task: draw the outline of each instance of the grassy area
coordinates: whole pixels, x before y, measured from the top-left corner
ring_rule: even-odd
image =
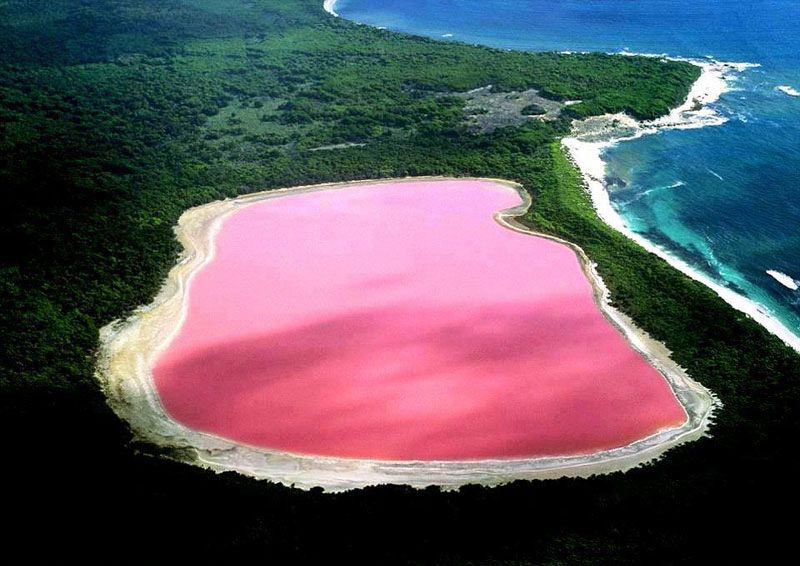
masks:
[[[6,244],[0,256],[0,410],[11,477],[5,485],[26,503],[10,509],[15,523],[8,539],[42,552],[107,556],[123,547],[130,558],[230,557],[229,553],[252,554],[271,561],[329,560],[338,555],[364,556],[375,562],[546,562],[603,561],[633,563],[690,560],[730,537],[748,541],[780,527],[764,515],[775,501],[791,502],[797,462],[785,449],[797,436],[798,356],[705,289],[605,226],[594,214],[577,173],[558,147],[572,117],[619,111],[650,119],[682,101],[699,70],[688,64],[633,57],[516,53],[399,35],[327,17],[319,0],[59,0],[44,4],[11,0],[0,5],[0,188],[4,215],[0,236]],[[674,450],[663,462],[627,474],[582,480],[523,482],[495,489],[469,487],[452,494],[385,486],[336,496],[298,491],[229,474],[219,475],[149,457],[149,447],[132,445],[128,432],[107,407],[93,377],[97,328],[151,300],[178,252],[170,229],[184,209],[207,201],[262,189],[328,181],[424,174],[502,177],[522,182],[535,201],[527,222],[580,244],[597,263],[618,305],[654,336],[665,341],[692,376],[719,394],[725,406],[710,438]],[[562,119],[477,134],[465,129],[463,100],[449,95],[489,84],[501,91],[536,89],[554,99],[582,99]],[[688,522],[710,516],[702,546]],[[131,533],[147,533],[147,543],[131,547]],[[365,144],[320,151],[308,150],[336,144]]]

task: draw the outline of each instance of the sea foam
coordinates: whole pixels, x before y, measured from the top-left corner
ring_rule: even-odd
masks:
[[[630,199],[622,203],[625,205],[629,205],[653,193],[658,192],[665,190],[678,188],[686,185],[684,181],[677,181],[669,185],[663,185],[654,187],[646,190],[642,192],[638,193]]]
[[[773,270],[767,270],[766,273],[772,277],[782,285],[794,291],[800,289],[796,280],[795,280],[790,276],[786,274],[779,271]]]
[[[776,87],[776,90],[780,91],[790,96],[795,97],[800,97],[800,92],[794,88],[788,85],[783,85]]]

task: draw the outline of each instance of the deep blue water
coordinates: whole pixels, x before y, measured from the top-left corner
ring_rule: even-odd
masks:
[[[778,85],[789,85],[800,91],[800,0],[339,0],[335,7],[340,16],[371,25],[433,37],[508,48],[538,50],[564,50],[629,51],[755,63],[762,67],[743,72],[714,108],[730,120],[722,126],[691,130],[671,130],[616,145],[605,154],[609,172],[627,181],[626,187],[612,191],[612,202],[631,228],[709,275],[759,303],[800,336],[800,291],[790,290],[765,273],[775,269],[800,281],[800,99],[776,90]]]

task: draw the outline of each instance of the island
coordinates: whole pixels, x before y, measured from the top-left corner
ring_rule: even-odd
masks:
[[[576,122],[621,113],[640,124],[658,120],[689,103],[689,112],[702,112],[689,97],[704,71],[692,62],[599,53],[530,53],[421,38],[357,24],[325,12],[321,0],[89,0],[47,3],[7,0],[0,4],[0,178],[5,216],[2,229],[0,399],[8,503],[7,553],[45,561],[230,561],[417,563],[598,563],[611,556],[620,563],[693,561],[790,526],[775,509],[791,502],[796,476],[791,447],[797,436],[800,372],[797,352],[720,297],[604,222],[563,140],[574,137]],[[197,271],[206,239],[189,245],[186,221],[204,210],[240,209],[244,215],[306,194],[257,201],[272,191],[329,184],[361,190],[357,182],[407,178],[509,181],[477,214],[488,225],[469,242],[480,248],[485,237],[519,238],[519,250],[556,249],[573,260],[569,281],[583,284],[583,310],[643,371],[646,384],[668,383],[649,351],[714,395],[714,411],[699,437],[616,473],[564,473],[541,480],[505,473],[476,485],[474,459],[461,482],[458,470],[410,486],[403,475],[375,482],[350,473],[326,490],[301,459],[284,460],[281,482],[243,469],[248,465],[228,440],[203,432],[204,446],[172,433],[194,430],[158,413],[160,393],[128,371],[123,381],[109,380],[110,344],[169,295],[181,310],[178,270]],[[445,214],[471,202],[473,187],[438,209],[438,222],[464,220]],[[259,252],[274,259],[286,245],[278,232],[261,237]],[[522,278],[533,265],[519,264],[513,292],[535,293],[540,281]],[[631,436],[677,424],[669,409]],[[526,334],[503,346],[525,355]],[[505,314],[513,321],[532,312],[511,304]],[[381,234],[402,228],[382,214]],[[491,282],[498,266],[473,274]],[[375,288],[392,288],[386,277],[372,280]],[[346,189],[307,193],[321,199]],[[692,412],[669,381],[688,418]],[[302,242],[291,241],[295,261]],[[533,102],[547,113],[528,113]]]

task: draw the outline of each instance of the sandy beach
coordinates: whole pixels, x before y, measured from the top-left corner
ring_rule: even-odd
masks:
[[[650,122],[639,122],[624,114],[607,115],[574,122],[572,135],[562,141],[572,160],[581,172],[597,213],[603,221],[649,251],[659,256],[686,275],[710,288],[731,306],[748,315],[795,350],[800,351],[800,338],[778,320],[765,311],[759,304],[721,285],[683,261],[629,229],[624,220],[613,207],[605,182],[606,165],[602,157],[603,152],[609,147],[617,143],[656,133],[661,129],[689,129],[720,125],[727,120],[708,106],[718,100],[720,96],[730,88],[729,84],[732,76],[756,65],[745,63],[732,63],[697,60],[687,60],[703,68],[701,76],[694,84],[685,102],[666,116]]]
[[[629,469],[656,458],[673,446],[702,436],[708,427],[716,401],[711,393],[688,377],[685,372],[670,360],[668,351],[641,331],[624,315],[609,306],[607,289],[582,251],[569,243],[560,241],[574,250],[593,286],[595,300],[606,318],[622,331],[632,346],[644,355],[665,378],[687,413],[687,419],[683,426],[663,431],[620,448],[578,456],[460,461],[389,461],[307,456],[248,446],[187,428],[168,417],[154,386],[152,371],[154,362],[179,330],[186,316],[187,290],[193,275],[214,258],[214,239],[225,217],[248,204],[303,192],[340,189],[356,183],[294,188],[258,193],[231,200],[220,201],[192,209],[183,214],[175,232],[185,250],[153,303],[138,310],[130,319],[113,323],[102,329],[98,373],[111,405],[120,417],[129,422],[138,439],[155,445],[173,458],[219,471],[235,470],[253,476],[307,488],[321,486],[333,492],[381,483],[401,483],[420,487],[435,484],[452,489],[467,483],[497,484],[519,479],[583,476]],[[512,182],[491,180],[515,188],[523,198],[523,205],[495,214],[496,220],[508,228],[527,234],[533,234],[514,220],[530,206],[527,194]],[[381,180],[360,183],[377,184],[399,180]]]
[[[324,0],[323,7],[325,11],[329,13],[335,17],[339,17],[335,10],[335,5],[337,0]]]

